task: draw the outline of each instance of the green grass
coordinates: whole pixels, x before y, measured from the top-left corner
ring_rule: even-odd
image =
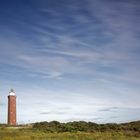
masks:
[[[41,131],[39,131],[27,128],[19,129],[20,128],[14,129],[16,128],[11,128],[5,127],[7,128],[1,128],[0,131],[0,140],[140,140],[140,137],[136,137],[129,135],[127,135],[123,132],[97,132],[93,133],[81,132],[73,133],[69,132],[61,133],[48,133]]]

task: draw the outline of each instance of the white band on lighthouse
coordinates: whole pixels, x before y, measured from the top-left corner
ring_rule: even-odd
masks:
[[[9,95],[15,96],[15,93],[13,89],[11,89],[11,92],[10,90]]]

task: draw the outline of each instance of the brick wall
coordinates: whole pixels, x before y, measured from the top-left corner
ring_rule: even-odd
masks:
[[[11,125],[16,125],[16,96],[10,95],[8,97],[8,124]]]

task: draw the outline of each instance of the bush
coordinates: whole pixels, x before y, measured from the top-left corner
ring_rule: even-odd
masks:
[[[51,122],[42,122],[33,124],[33,128],[36,129],[45,131],[50,132],[80,132],[78,131],[83,132],[94,132],[99,131],[103,132],[108,131],[118,131],[122,130],[127,131],[125,130],[134,131],[140,132],[140,124],[139,122],[122,124],[108,123],[110,124],[98,124],[91,122],[86,122],[82,121],[76,122],[77,121],[65,123],[61,123],[57,121],[53,121]]]

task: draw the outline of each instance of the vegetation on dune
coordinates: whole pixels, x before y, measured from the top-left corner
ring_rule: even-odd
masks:
[[[44,122],[36,123],[28,125],[22,125],[14,127],[9,126],[0,124],[0,140],[140,140],[140,121],[136,122],[121,124],[98,124],[90,122],[84,122],[82,121],[78,122],[74,122],[62,123],[55,121],[51,121],[53,122]]]
[[[47,133],[40,131],[36,131],[24,129],[25,130],[21,129],[23,130],[12,130],[0,131],[0,140],[139,140],[139,138],[137,137],[131,137],[127,136],[121,132],[100,132],[90,133],[80,132],[74,133],[70,132],[60,133]]]
[[[101,131],[99,132],[112,131],[131,131],[138,132],[139,134],[140,130],[140,121],[128,123],[120,124],[111,123],[105,124],[98,124],[91,122],[86,122],[82,121],[76,122],[77,121],[65,123],[61,123],[57,121],[53,121],[51,122],[42,122],[34,123],[33,126],[34,129],[42,130],[48,132],[80,132],[78,131],[83,132],[94,132]]]

